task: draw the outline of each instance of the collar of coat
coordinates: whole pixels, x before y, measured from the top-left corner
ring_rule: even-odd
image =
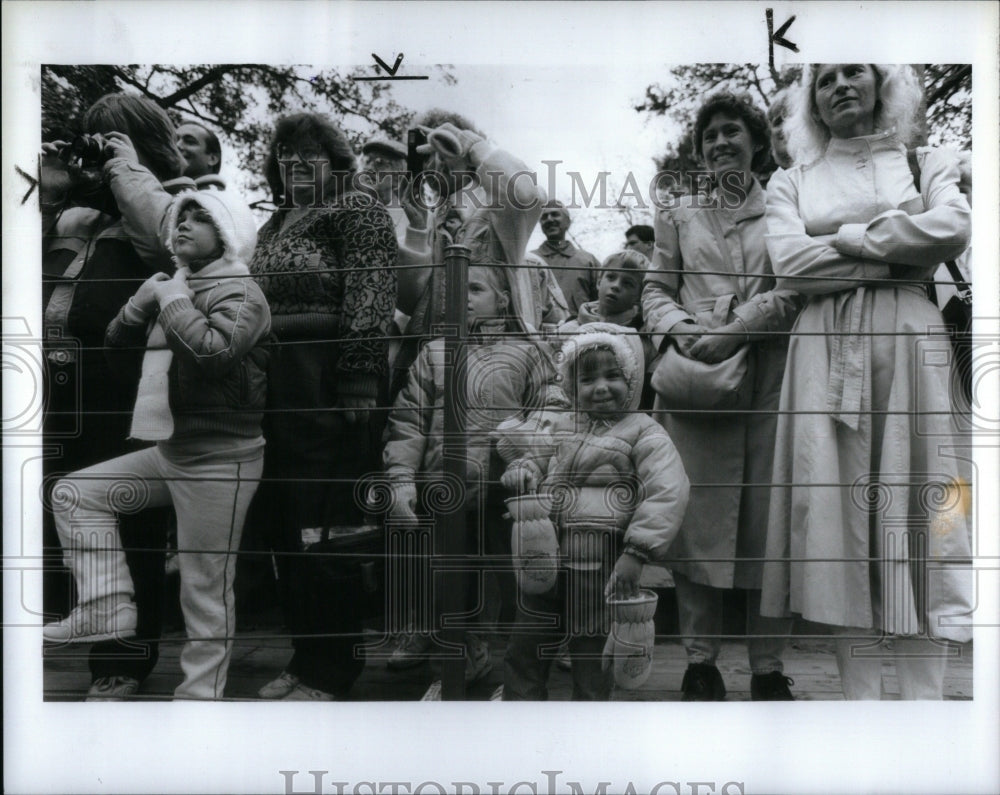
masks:
[[[564,240],[557,244],[555,244],[546,239],[539,247],[539,249],[545,249],[547,253],[556,254],[567,257],[571,256],[576,250],[575,246],[568,240]]]
[[[736,223],[746,220],[763,216],[765,212],[765,193],[758,180],[754,178],[749,192],[744,200],[737,207],[722,206],[718,207],[730,214],[730,218]],[[714,202],[719,200],[718,189],[712,192],[711,197]]]

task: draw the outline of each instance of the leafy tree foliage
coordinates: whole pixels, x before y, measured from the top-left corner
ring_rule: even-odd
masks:
[[[263,189],[263,163],[275,118],[290,112],[323,111],[340,124],[356,148],[375,131],[401,139],[414,114],[394,101],[390,84],[378,81],[352,81],[355,76],[371,77],[374,66],[349,70],[253,64],[200,65],[185,66],[169,65],[92,65],[84,66],[42,65],[42,140],[70,139],[79,132],[84,111],[99,97],[114,91],[130,91],[149,97],[170,113],[176,123],[200,121],[219,133],[228,152],[234,152],[241,170],[251,176],[250,190]],[[447,82],[455,82],[450,70],[443,67],[441,77]]]
[[[972,142],[971,124],[972,116],[971,88],[972,84],[972,66],[968,64],[930,64],[925,66],[923,75],[927,113],[928,142],[933,145],[945,144],[963,149],[971,148]]]
[[[802,67],[794,66],[780,72],[759,64],[695,64],[675,67],[669,71],[673,79],[668,82],[648,86],[643,101],[634,107],[637,112],[669,116],[683,125],[686,131],[679,140],[669,143],[665,152],[657,161],[658,168],[683,172],[699,167],[699,159],[692,144],[690,127],[699,104],[710,94],[720,90],[749,93],[762,107],[767,108],[777,91],[799,82]],[[927,110],[926,138],[930,144],[945,144],[962,148],[971,147],[971,66],[967,64],[949,65],[917,65],[918,73],[922,72]]]

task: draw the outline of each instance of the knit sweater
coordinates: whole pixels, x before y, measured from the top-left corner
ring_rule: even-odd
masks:
[[[387,370],[386,341],[396,299],[397,243],[393,223],[385,208],[364,194],[352,193],[331,201],[327,206],[308,210],[303,216],[281,227],[283,214],[280,210],[259,229],[257,249],[249,267],[271,306],[272,329],[280,341],[324,339],[341,341],[335,370],[340,374],[338,393],[374,397],[379,379]]]

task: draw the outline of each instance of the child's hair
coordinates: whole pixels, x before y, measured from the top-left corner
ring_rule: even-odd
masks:
[[[496,281],[492,286],[499,291],[506,292],[510,295],[511,290],[507,273],[507,267],[505,263],[488,257],[478,257],[470,261],[469,268],[483,268],[488,269]]]
[[[605,272],[609,271],[632,270],[644,271],[648,269],[649,261],[645,255],[638,251],[626,249],[614,253],[606,258],[601,268],[600,277],[604,276]]]
[[[567,393],[575,397],[578,377],[580,373],[595,369],[599,355],[608,355],[617,362],[614,351],[609,345],[599,344],[583,350],[566,365],[563,376],[569,383]]]
[[[611,357],[617,364],[617,360],[614,350],[608,345],[596,345],[583,350],[576,359],[570,366],[570,372],[575,376],[578,372],[587,371],[595,367],[598,355],[606,355]]]

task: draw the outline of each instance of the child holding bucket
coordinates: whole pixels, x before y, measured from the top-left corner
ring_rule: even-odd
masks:
[[[605,600],[643,603],[638,583],[644,562],[663,559],[679,528],[687,503],[690,486],[677,451],[661,425],[637,410],[644,374],[642,344],[635,331],[606,323],[585,324],[563,347],[560,368],[563,389],[574,406],[522,457],[512,462],[502,477],[503,486],[521,493],[537,490],[551,501],[561,561],[553,586],[543,593],[529,593],[522,589],[517,619],[505,659],[503,700],[546,700],[547,680],[556,647],[567,639],[572,663],[573,700],[608,700],[615,679],[636,681],[648,675],[648,659],[644,669],[620,664],[627,656],[628,640],[644,634],[617,626],[608,639],[610,611]],[[618,611],[617,620],[637,618],[646,625],[650,644],[652,608]],[[605,651],[614,652],[615,669],[603,661]],[[518,502],[511,500],[513,513],[518,518]]]
[[[520,419],[545,406],[567,407],[561,390],[554,386],[555,372],[546,349],[528,339],[527,330],[512,308],[511,291],[504,265],[491,260],[474,260],[468,271],[467,319],[469,334],[466,367],[466,478],[464,494],[468,528],[480,536],[476,543],[487,555],[510,559],[510,537],[501,490],[489,482],[497,480],[503,469],[492,434],[504,419]],[[389,519],[402,525],[417,525],[417,483],[428,489],[437,486],[442,469],[444,386],[444,339],[433,339],[423,348],[409,371],[407,382],[393,405],[383,460],[392,491]],[[431,649],[430,627],[418,626],[405,633],[387,664],[393,670],[423,663]],[[466,683],[485,678],[492,668],[487,641],[471,631],[466,640]],[[513,578],[509,571],[495,571],[502,606],[507,606],[512,615],[515,596]]]

